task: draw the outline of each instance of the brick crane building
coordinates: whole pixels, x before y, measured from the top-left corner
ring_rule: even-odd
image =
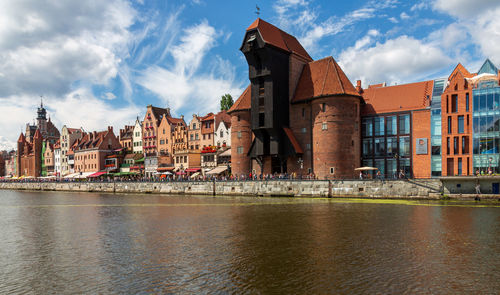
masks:
[[[248,27],[240,49],[248,62],[250,84],[228,112],[231,116],[232,171],[234,175],[284,173],[295,173],[299,175],[313,173],[318,177],[353,177],[355,168],[360,165],[360,110],[363,98],[351,83],[334,59],[330,57],[314,61],[294,37],[261,19],[258,19]]]

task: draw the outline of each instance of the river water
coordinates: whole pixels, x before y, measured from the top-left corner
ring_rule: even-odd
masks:
[[[473,204],[396,201],[367,201],[363,200],[214,197],[143,195],[121,195],[90,193],[20,192],[0,191],[0,294],[25,293],[93,293],[231,293],[268,294],[357,293],[372,294],[383,293],[497,294],[500,290],[500,204],[479,207]]]

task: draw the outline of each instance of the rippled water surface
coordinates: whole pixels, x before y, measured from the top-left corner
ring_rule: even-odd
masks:
[[[398,202],[376,202],[353,200],[322,200],[140,195],[122,195],[83,193],[53,193],[0,191],[0,293],[226,293],[277,293],[300,294],[323,293],[396,293],[497,294],[500,290],[500,207],[457,204]]]

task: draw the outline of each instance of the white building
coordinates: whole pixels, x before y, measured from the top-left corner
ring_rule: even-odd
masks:
[[[65,124],[61,131],[60,141],[61,159],[61,175],[66,175],[74,172],[73,169],[74,167],[68,161],[67,154],[71,147],[75,141],[83,136],[83,131],[80,129],[72,128],[68,128]]]
[[[214,144],[218,147],[230,147],[231,145],[231,131],[230,122],[225,122],[221,120],[216,128],[216,129],[214,133]]]
[[[62,169],[61,162],[61,149],[60,144],[58,141],[54,147],[54,171],[56,176],[61,175],[61,167]]]
[[[133,144],[133,153],[142,154],[143,152],[142,132],[142,123],[139,119],[138,117],[137,117],[133,131],[132,146]]]

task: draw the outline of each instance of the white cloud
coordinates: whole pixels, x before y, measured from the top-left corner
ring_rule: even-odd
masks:
[[[140,73],[137,82],[144,87],[158,96],[177,114],[186,114],[190,112],[209,111],[217,111],[219,97],[227,92],[237,97],[243,89],[234,82],[234,67],[227,61],[215,55],[207,66],[203,63],[205,55],[216,45],[217,39],[225,35],[218,32],[204,20],[199,24],[188,28],[184,30],[178,44],[174,44],[169,51],[173,59],[173,65],[167,68],[157,65],[152,65]]]
[[[103,100],[113,99],[114,94],[108,93],[99,98],[95,97],[90,90],[93,85],[104,85],[106,89],[111,80],[119,76],[123,82],[125,95],[131,95],[129,69],[123,65],[123,60],[129,57],[129,48],[134,36],[129,30],[137,16],[129,1],[125,0],[95,1],[69,1],[5,0],[0,2],[0,112],[4,115],[0,116],[0,134],[5,138],[5,142],[16,142],[20,132],[25,130],[25,124],[32,121],[36,115],[37,97],[42,94],[54,123],[60,128],[64,124],[94,128],[103,128],[104,124],[118,124],[130,116],[135,117],[137,113],[133,104],[119,109]]]
[[[4,150],[8,150],[9,151],[17,148],[16,144],[17,143],[13,141],[6,138],[2,136],[0,136],[0,151]]]
[[[409,15],[404,12],[403,11],[400,15],[400,18],[403,20],[409,19],[411,17]]]
[[[386,81],[399,83],[404,82],[417,81],[421,78],[440,70],[450,62],[449,58],[436,46],[407,36],[402,36],[395,39],[388,40],[384,43],[377,43],[371,47],[366,46],[369,42],[363,41],[363,46],[356,46],[348,48],[339,55],[339,63],[344,70],[351,79],[361,79],[364,85]],[[360,40],[366,39],[369,35]]]
[[[389,20],[389,21],[396,24],[396,23],[400,22],[394,17],[391,17],[387,19]]]
[[[456,17],[462,18],[475,17],[484,12],[493,9],[500,7],[500,1],[496,0],[437,0],[433,3],[433,7],[438,10]]]
[[[429,7],[429,3],[426,1],[422,1],[418,3],[417,3],[412,6],[410,10],[413,11],[421,10],[426,9]]]
[[[59,130],[64,125],[76,128],[83,127],[86,131],[103,130],[108,126],[114,126],[115,131],[128,122],[132,122],[135,117],[140,113],[141,109],[133,105],[127,105],[123,107],[119,107],[113,106],[102,100],[95,97],[89,88],[79,88],[62,97],[56,97],[50,96],[44,97],[44,106],[46,107],[48,115]],[[32,123],[36,115],[37,102],[30,96],[23,95],[8,97],[0,100],[0,111],[3,115],[0,118],[0,133],[5,139],[6,144],[11,143],[15,143],[20,133],[25,131],[26,123]],[[6,99],[10,103],[5,103]]]
[[[95,84],[105,84],[116,75],[123,56],[127,55],[127,46],[130,36],[128,28],[133,22],[136,13],[127,2],[120,0],[96,2],[81,1],[65,2],[50,2],[5,0],[0,5],[0,73],[0,97],[27,93],[36,94],[40,93],[62,95],[70,90],[70,85],[78,80],[85,80]]]
[[[112,94],[114,93],[108,92],[104,94],[104,98],[108,100],[112,100],[116,98],[116,95]]]
[[[326,37],[338,34],[358,22],[373,18],[377,16],[381,10],[395,7],[397,0],[391,0],[379,1],[375,0],[369,1],[364,5],[342,16],[332,16],[323,21],[318,21],[319,14],[322,10],[319,8],[311,7],[311,2],[296,0],[279,0],[273,7],[277,14],[278,26],[284,30],[295,35],[308,52],[313,53],[321,50],[318,45],[320,40]]]

